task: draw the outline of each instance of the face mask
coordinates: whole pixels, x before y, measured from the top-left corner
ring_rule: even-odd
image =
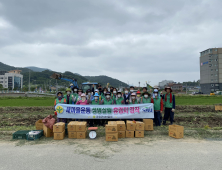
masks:
[[[154,93],[155,96],[157,96],[157,93]]]
[[[95,97],[96,100],[98,100],[98,97]]]
[[[130,92],[133,92],[133,90],[130,90]]]
[[[70,95],[70,92],[67,92],[67,95]]]
[[[106,91],[104,91],[104,94],[106,94]]]
[[[61,100],[62,98],[62,96],[58,96],[58,99]]]
[[[113,91],[114,94],[116,94],[116,91]]]
[[[144,95],[145,98],[148,98],[148,95]]]
[[[121,96],[119,93],[118,97],[120,98]]]
[[[113,92],[113,89],[110,89],[111,92]]]
[[[125,91],[125,94],[128,94],[128,91]]]
[[[134,95],[132,98],[133,99],[135,99]]]
[[[78,95],[81,96],[82,92],[78,92]]]
[[[140,95],[137,95],[137,97],[140,97]]]
[[[93,91],[91,94],[93,95]]]
[[[74,89],[75,92],[77,92],[77,89]]]
[[[106,98],[110,98],[109,94],[108,96],[107,94]]]

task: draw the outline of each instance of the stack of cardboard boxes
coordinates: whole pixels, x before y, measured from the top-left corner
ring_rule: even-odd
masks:
[[[153,131],[153,120],[151,119],[143,119],[144,125],[145,123],[144,129],[147,131]]]
[[[65,136],[65,123],[64,122],[60,122],[53,125],[54,140],[63,140]]]
[[[144,128],[145,124],[142,122],[137,121],[136,123],[136,127],[135,136],[137,138],[144,138]]]
[[[169,136],[177,139],[183,138],[184,134],[184,127],[183,126],[175,125],[169,125]]]
[[[87,134],[87,130],[86,126],[87,128],[87,123],[85,122],[77,122],[76,125],[76,133],[77,139],[85,139]]]
[[[116,121],[117,124],[118,138],[125,138],[126,136],[126,126],[124,121]]]
[[[107,125],[106,123],[105,129],[106,135],[106,141],[118,141],[118,136],[117,125],[116,121],[109,121]]]
[[[36,130],[43,130],[43,124],[42,119],[38,119],[40,120],[36,121],[35,126],[36,126]]]
[[[136,122],[127,120],[126,124],[127,128],[126,133],[126,138],[134,138],[134,133],[136,129]]]
[[[68,126],[67,124],[68,134],[68,138],[77,138],[76,126],[77,126],[78,121],[73,121],[69,122]]]
[[[46,137],[53,137],[53,130],[47,127],[43,124],[43,129],[45,138]]]

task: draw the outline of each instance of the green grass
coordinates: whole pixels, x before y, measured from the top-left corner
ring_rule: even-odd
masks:
[[[31,98],[23,97],[4,97],[0,98],[0,107],[4,107],[19,106],[53,106],[54,104],[55,98],[53,97],[37,97],[33,98],[29,97]]]
[[[53,106],[54,104],[55,97],[28,97],[30,98],[24,97],[1,97],[0,100],[0,107],[5,107],[18,106],[16,107],[23,106]],[[176,96],[176,105],[213,105],[217,104],[222,103],[222,96],[204,96],[200,95],[196,96],[188,96],[182,95],[184,96]]]
[[[213,105],[222,103],[222,96],[203,96],[199,95],[197,96],[176,96],[176,105]]]

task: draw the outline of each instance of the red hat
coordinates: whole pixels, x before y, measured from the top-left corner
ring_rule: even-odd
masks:
[[[171,93],[172,91],[171,86],[170,88],[169,86],[165,88],[165,91],[167,91],[167,89],[170,89]]]
[[[140,94],[142,93],[138,90],[136,94]]]

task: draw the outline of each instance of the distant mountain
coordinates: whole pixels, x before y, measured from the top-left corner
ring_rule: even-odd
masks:
[[[41,68],[33,66],[28,66],[30,67],[24,67],[27,68],[35,72],[41,72],[47,70],[52,71],[52,70],[45,68]]]
[[[51,78],[51,75],[55,72],[48,69],[35,67],[34,66],[22,68],[23,67],[18,67],[10,66],[1,62],[0,63],[0,71],[7,71],[14,70],[18,69],[22,71],[21,73],[23,76],[23,85],[27,86],[29,81],[29,70],[30,72],[30,81],[31,85],[34,85],[43,87],[49,85],[55,86],[56,82],[56,80]],[[65,73],[61,73],[57,72],[59,74],[63,74],[61,75],[65,78],[73,79],[77,79],[77,81],[80,88],[83,82],[91,81],[89,82],[96,82],[100,83],[104,88],[108,82],[109,84],[110,82],[110,86],[118,87],[120,86],[124,86],[124,87],[128,86],[127,84],[123,82],[118,80],[104,75],[98,76],[82,76],[79,74],[66,71]],[[69,86],[70,82],[63,80],[57,80],[58,85],[67,86]]]
[[[27,68],[18,67],[10,66],[1,62],[0,63],[0,71],[4,71],[17,70],[21,70],[22,72],[23,73],[28,72],[31,70]]]
[[[108,82],[109,84],[110,82],[110,86],[117,87],[121,86],[126,87],[127,87],[129,86],[125,83],[119,80],[103,75],[99,76],[84,76],[88,81],[93,82],[97,82],[101,84],[102,86],[106,86]]]

